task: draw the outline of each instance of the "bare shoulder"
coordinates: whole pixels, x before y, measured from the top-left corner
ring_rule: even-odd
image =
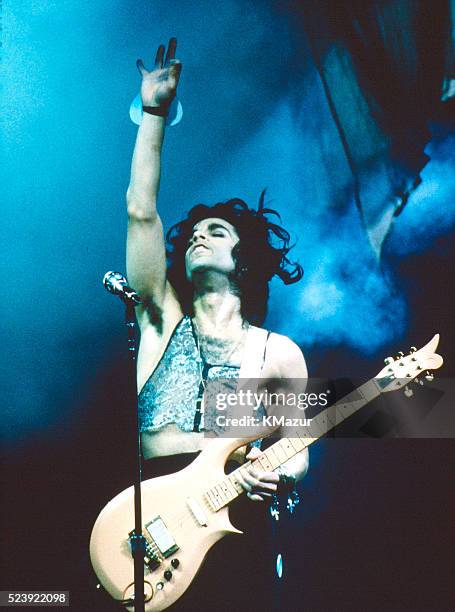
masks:
[[[277,333],[271,333],[267,343],[267,360],[272,368],[280,377],[287,378],[307,378],[307,368],[304,356],[299,346],[292,340],[288,337]]]

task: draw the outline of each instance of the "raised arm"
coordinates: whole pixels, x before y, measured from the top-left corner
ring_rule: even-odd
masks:
[[[154,70],[148,71],[141,60],[136,63],[142,76],[141,95],[144,112],[137,136],[132,162],[130,182],[127,193],[128,226],[127,249],[127,272],[130,283],[140,294],[146,303],[152,303],[159,311],[171,291],[166,282],[166,264],[165,247],[162,224],[157,211],[157,200],[160,178],[161,153],[165,128],[165,118],[176,91],[182,66],[175,58],[176,40],[171,38],[166,55],[164,46],[160,45],[157,51]]]

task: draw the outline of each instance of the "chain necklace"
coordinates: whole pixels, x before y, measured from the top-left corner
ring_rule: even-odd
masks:
[[[248,323],[242,323],[242,334],[238,341],[234,343],[226,349],[218,350],[218,354],[213,350],[207,349],[210,343],[220,342],[220,339],[200,333],[196,321],[192,319],[193,330],[199,357],[198,363],[199,367],[200,382],[197,400],[196,401],[196,408],[193,427],[193,432],[199,432],[204,429],[204,399],[206,388],[208,373],[210,367],[208,364],[209,360],[212,365],[226,365],[226,364],[244,340],[245,335],[248,330]],[[203,351],[205,359],[203,358],[201,348],[201,340],[204,339],[206,346]],[[230,341],[224,341],[225,343]]]

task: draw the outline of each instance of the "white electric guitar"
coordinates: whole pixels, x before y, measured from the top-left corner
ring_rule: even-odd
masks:
[[[244,492],[237,479],[237,474],[248,467],[252,462],[246,463],[226,476],[223,466],[234,450],[245,444],[245,439],[218,438],[211,441],[189,466],[178,472],[142,482],[142,506],[143,534],[147,542],[144,575],[145,611],[150,612],[165,610],[187,590],[211,546],[228,533],[241,533],[229,521],[228,504]],[[407,384],[423,374],[430,381],[433,377],[430,371],[441,367],[444,359],[435,353],[440,337],[436,334],[429,343],[419,350],[412,349],[409,355],[386,359],[386,366],[373,378],[332,406],[328,407],[311,420],[310,426],[297,432],[295,438],[284,438],[269,447],[255,462],[263,471],[272,471],[317,440],[380,394],[406,387],[405,393],[410,394]],[[130,487],[113,498],[99,514],[91,534],[90,553],[92,564],[100,582],[110,595],[132,610],[134,597],[134,567],[130,544],[130,536],[134,528],[134,488]]]

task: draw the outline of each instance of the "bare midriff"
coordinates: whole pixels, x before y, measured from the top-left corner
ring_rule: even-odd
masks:
[[[141,439],[143,456],[147,460],[156,457],[167,456],[177,454],[197,452],[202,450],[212,440],[202,432],[188,432],[180,430],[178,426],[174,424],[169,424],[157,431],[147,431],[142,433]],[[244,461],[246,447],[242,446],[233,453],[230,458],[241,463]]]

